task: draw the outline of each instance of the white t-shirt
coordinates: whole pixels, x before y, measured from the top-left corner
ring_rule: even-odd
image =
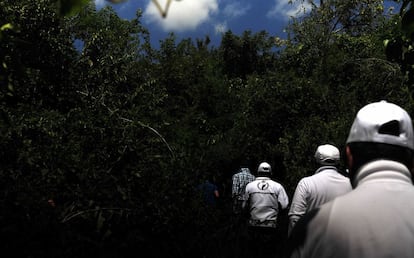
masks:
[[[290,257],[325,258],[331,257],[342,258],[369,257],[382,258],[388,257],[409,258],[414,257],[414,187],[411,178],[411,174],[403,164],[397,162],[385,160],[378,160],[367,164],[361,168],[354,180],[356,188],[347,194],[340,196],[305,215],[296,225],[289,240],[289,249]]]
[[[327,202],[332,200],[338,196],[342,195],[351,191],[352,187],[349,178],[346,177],[340,174],[334,166],[324,166],[316,170],[315,174],[311,176],[302,178],[299,182],[296,188],[289,211],[289,233],[297,221],[305,214],[311,210]]]

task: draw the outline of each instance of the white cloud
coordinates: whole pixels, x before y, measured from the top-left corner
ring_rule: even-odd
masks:
[[[194,30],[201,24],[209,20],[213,14],[218,11],[218,0],[188,0],[182,1],[172,0],[166,18],[163,18],[153,2],[150,0],[145,10],[143,18],[149,23],[154,23],[160,26],[166,31],[179,31]],[[160,5],[164,10],[167,0],[158,0]]]
[[[290,18],[291,17],[298,17],[311,10],[312,6],[306,1],[293,1],[291,4],[289,0],[273,0],[275,1],[273,7],[267,12],[266,16],[270,18],[280,17],[285,20]]]
[[[106,0],[95,0],[95,4],[97,9],[99,9],[103,7],[107,4]]]
[[[251,9],[251,5],[245,5],[239,2],[234,2],[229,4],[228,4],[224,7],[223,12],[224,15],[230,18],[234,18],[239,17],[244,15]]]
[[[225,33],[228,30],[227,23],[225,22],[221,23],[219,23],[215,25],[215,33],[217,34],[221,34]]]

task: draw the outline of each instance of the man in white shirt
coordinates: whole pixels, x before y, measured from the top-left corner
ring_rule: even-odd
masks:
[[[320,166],[312,176],[302,178],[299,182],[296,188],[288,214],[289,218],[289,226],[288,233],[289,235],[296,222],[304,215],[311,210],[331,200],[352,190],[352,186],[348,178],[341,174],[338,170],[338,166],[340,162],[340,151],[334,146],[329,144],[319,145],[314,155],[316,163]]]
[[[357,114],[349,133],[346,143],[346,150],[347,164],[352,185],[354,190],[312,210],[301,219],[292,230],[288,248],[288,256],[293,257],[325,258],[330,257],[342,258],[367,257],[383,258],[387,257],[410,258],[414,257],[414,189],[412,180],[414,144],[414,137],[412,121],[408,113],[397,105],[383,101],[367,104]]]
[[[255,180],[247,184],[245,192],[247,201],[245,202],[244,207],[249,209],[249,236],[252,247],[253,254],[250,255],[256,257],[270,255],[275,255],[281,245],[278,241],[277,222],[278,216],[280,209],[286,209],[288,205],[289,201],[288,197],[284,188],[281,184],[271,179],[272,171],[270,164],[264,162],[259,165],[257,172],[257,176]]]

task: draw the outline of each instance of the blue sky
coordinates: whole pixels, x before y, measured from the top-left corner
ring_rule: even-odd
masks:
[[[286,34],[284,31],[289,21],[290,17],[301,15],[310,8],[308,1],[295,0],[291,1],[287,0],[172,0],[168,12],[167,17],[163,18],[153,1],[149,0],[126,0],[119,4],[111,4],[105,0],[94,0],[98,9],[106,5],[112,5],[120,17],[126,19],[131,19],[135,17],[137,9],[143,9],[143,16],[141,21],[145,27],[149,30],[153,47],[159,46],[159,41],[165,39],[172,31],[177,37],[177,41],[187,38],[197,39],[204,39],[207,34],[215,46],[219,45],[223,33],[229,30],[240,36],[244,31],[249,30],[255,33],[264,30],[268,32],[270,36],[276,36],[282,38],[286,38]],[[165,8],[167,0],[157,0],[161,7]],[[393,1],[387,0],[388,4]]]
[[[172,31],[177,37],[177,41],[185,38],[202,39],[207,35],[211,38],[213,44],[220,45],[221,34],[229,30],[238,35],[246,30],[250,30],[255,33],[265,29],[271,36],[285,37],[284,29],[288,22],[290,16],[295,16],[303,12],[304,8],[309,7],[305,4],[301,4],[299,0],[294,4],[289,4],[289,0],[172,0],[166,18],[162,17],[159,11],[151,0],[128,0],[119,4],[111,4],[121,18],[129,19],[134,18],[137,9],[142,9],[144,13],[141,21],[146,28],[149,29],[152,43],[157,46],[160,40],[165,39]],[[98,9],[109,4],[107,0],[94,0]],[[163,8],[168,0],[157,0]]]

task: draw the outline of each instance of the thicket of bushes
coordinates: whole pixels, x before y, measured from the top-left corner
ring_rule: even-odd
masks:
[[[136,19],[129,21],[121,20],[109,6],[97,12],[92,4],[74,16],[61,16],[54,8],[54,1],[5,0],[0,3],[0,140],[0,240],[3,252],[30,257],[62,257],[85,256],[112,257],[133,256],[160,257],[164,256],[231,257],[240,246],[243,229],[231,217],[230,179],[244,158],[249,157],[253,171],[259,162],[266,160],[274,167],[276,180],[281,181],[291,196],[298,180],[314,170],[313,154],[318,144],[331,143],[342,149],[355,112],[367,103],[383,99],[397,103],[413,114],[412,85],[406,56],[385,51],[383,40],[399,38],[403,34],[395,24],[399,17],[367,12],[356,15],[329,14],[372,7],[374,11],[377,3],[347,1],[348,6],[322,6],[300,20],[293,20],[288,27],[289,39],[281,41],[265,32],[253,33],[249,31],[237,36],[230,31],[224,34],[220,46],[210,46],[207,39],[187,39],[177,42],[173,35],[162,41],[159,49],[151,48],[148,31],[141,24],[139,10]],[[203,206],[194,188],[208,176],[214,176],[223,194],[218,209],[212,210]],[[75,48],[74,41],[83,43],[83,48]],[[335,16],[345,18],[336,24]],[[394,44],[392,49],[398,50],[401,45]]]

